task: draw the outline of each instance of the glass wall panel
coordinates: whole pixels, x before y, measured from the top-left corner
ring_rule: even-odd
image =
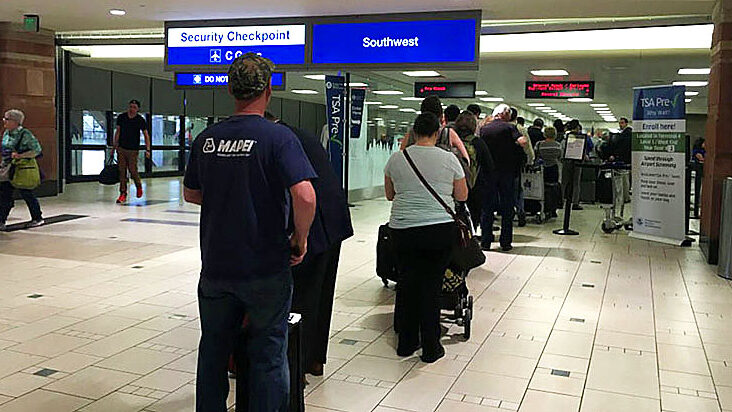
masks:
[[[152,144],[156,146],[160,145],[167,146],[179,146],[180,130],[180,117],[175,115],[152,115],[151,133]]]
[[[179,171],[179,162],[180,150],[153,150],[152,155],[153,171]]]
[[[70,119],[71,125],[71,144],[76,145],[82,144],[87,145],[101,145],[103,146],[107,144],[107,126],[106,113],[102,111],[94,111],[84,110],[82,111],[72,111]]]
[[[107,154],[107,150],[71,150],[71,173],[75,176],[91,176],[98,175],[104,167]]]

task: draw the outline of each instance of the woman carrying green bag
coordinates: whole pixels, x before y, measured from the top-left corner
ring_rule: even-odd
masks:
[[[6,221],[9,214],[14,205],[13,195],[16,188],[27,205],[32,218],[29,227],[37,227],[44,223],[39,202],[32,190],[40,184],[39,170],[35,158],[40,155],[42,150],[40,144],[33,134],[22,126],[25,116],[23,112],[16,109],[6,111],[3,118],[4,132],[2,136],[2,161],[0,165],[0,231],[4,231],[6,227]]]

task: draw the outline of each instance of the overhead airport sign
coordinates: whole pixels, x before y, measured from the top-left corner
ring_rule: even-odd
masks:
[[[313,66],[324,65],[359,68],[405,67],[420,65],[424,67],[438,67],[447,65],[477,68],[478,61],[479,15],[475,13],[462,13],[461,18],[448,19],[444,18],[436,19],[434,14],[410,16],[413,20],[406,20],[387,16],[374,16],[380,21],[362,22],[370,16],[365,16],[357,22],[340,22],[314,23],[312,34],[312,62]]]
[[[423,98],[431,95],[435,95],[441,98],[475,98],[476,82],[416,82],[414,86],[414,96]]]
[[[175,87],[179,89],[205,89],[222,88],[228,86],[228,74],[224,73],[175,73]],[[271,82],[273,90],[285,90],[285,73],[281,72],[273,72]]]
[[[165,22],[165,70],[184,72],[220,71],[244,53],[254,52],[270,59],[280,69],[355,69],[384,70],[408,68],[478,69],[481,11],[468,11],[313,17],[185,21]]]
[[[166,68],[201,67],[221,67],[230,65],[236,58],[245,53],[252,52],[266,57],[274,62],[276,66],[303,66],[306,61],[306,24],[241,26],[191,27],[171,27],[166,23]]]
[[[594,98],[595,85],[595,81],[527,81],[525,89],[525,98],[530,99],[556,99],[579,98]]]

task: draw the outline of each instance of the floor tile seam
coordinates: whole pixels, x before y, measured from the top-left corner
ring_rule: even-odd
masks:
[[[702,344],[702,348],[706,362],[707,369],[711,378],[715,390],[714,392],[716,396],[718,405],[721,411],[723,409],[722,407],[720,398],[715,381],[714,375],[712,374],[712,370],[709,357],[701,335],[696,313],[694,306],[694,302],[692,301],[687,282],[684,273],[684,269],[680,262],[677,259],[677,264],[679,269],[679,273],[684,284],[686,293],[686,297],[688,301],[692,311],[694,318],[694,322],[696,326],[696,331]]]
[[[600,329],[600,321],[604,307],[605,295],[607,291],[610,275],[613,263],[616,260],[615,251],[609,255],[609,260],[603,281],[603,289],[602,296],[597,314],[597,322],[595,323],[595,327],[593,335],[592,346],[593,350],[590,354],[590,358],[587,363],[587,368],[585,374],[585,379],[582,388],[580,399],[584,399],[584,396],[587,389],[587,384],[592,363],[592,354],[597,341],[597,336]]]
[[[412,362],[412,365],[392,387],[387,389],[387,391],[381,399],[376,404],[377,406],[381,404],[397,387],[404,379],[407,376],[415,369],[419,361],[415,362]],[[349,363],[350,363],[350,359],[349,361],[345,363],[342,367],[338,369],[339,371]],[[364,350],[362,349],[359,354]],[[379,381],[384,381],[383,379]],[[457,380],[457,377],[454,379]],[[336,373],[338,372],[334,372],[334,374]]]
[[[478,350],[484,346],[490,336],[506,314],[506,312],[516,300],[519,296],[521,291],[531,278],[530,274],[524,282],[520,290],[519,289],[511,300],[507,308],[501,314],[480,344]],[[519,255],[513,255],[509,262],[504,266],[491,283],[491,285],[503,274],[508,270],[512,263],[516,261]],[[467,370],[467,364],[466,367],[455,379],[448,389],[447,394],[454,388],[456,384],[464,375]],[[545,250],[543,258],[536,263],[531,273],[532,274],[536,271],[547,254],[548,254],[549,250]],[[483,293],[476,300],[480,299],[488,290],[490,288],[486,288]],[[475,353],[471,357],[471,363],[474,358]],[[531,381],[527,382],[527,388],[529,383]]]
[[[538,359],[529,379],[527,387],[522,396],[519,405],[522,404],[528,392],[528,388],[536,375],[541,359],[544,354],[559,319],[559,317],[566,303],[575,280],[579,274],[580,270],[588,252],[585,249],[582,253],[582,258],[577,261],[573,277],[566,290],[562,304],[555,318],[549,333],[545,341]],[[588,369],[589,367],[589,359],[588,361]],[[563,354],[558,356],[564,356]]]

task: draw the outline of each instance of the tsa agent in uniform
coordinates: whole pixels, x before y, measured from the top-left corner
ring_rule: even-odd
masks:
[[[290,266],[301,263],[307,251],[307,238],[316,208],[315,192],[310,180],[317,177],[297,138],[289,128],[264,120],[263,115],[271,97],[271,76],[274,66],[269,60],[248,52],[234,61],[229,70],[229,91],[237,101],[233,116],[204,130],[194,141],[184,181],[185,201],[201,205],[200,238],[202,265],[198,294],[202,336],[199,347],[196,398],[197,412],[226,412],[226,401],[229,390],[227,364],[245,315],[250,319],[244,337],[236,343],[246,355],[248,366],[248,402],[250,411],[264,412],[285,411],[288,405],[289,377],[287,358],[288,317],[291,304],[292,282]],[[288,226],[294,227],[292,234],[288,233]],[[293,221],[288,223],[291,210]]]

